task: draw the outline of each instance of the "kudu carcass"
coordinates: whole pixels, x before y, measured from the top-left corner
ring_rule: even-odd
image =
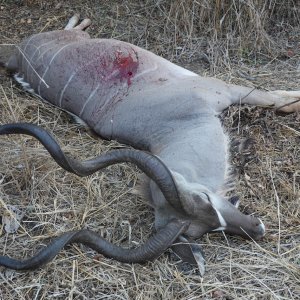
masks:
[[[110,164],[122,161],[130,161],[136,163],[153,180],[149,180],[150,202],[155,212],[155,226],[158,231],[145,245],[132,254],[128,249],[120,249],[108,244],[93,233],[85,231],[68,233],[57,239],[34,258],[21,262],[5,257],[0,257],[0,264],[17,269],[29,269],[37,267],[49,260],[68,242],[82,242],[110,257],[129,262],[141,262],[156,257],[176,240],[173,248],[183,259],[192,263],[197,263],[202,273],[204,269],[204,261],[199,247],[190,241],[212,231],[223,231],[249,238],[258,239],[264,236],[265,228],[260,219],[241,213],[237,208],[236,201],[229,201],[226,197],[228,175],[230,168],[228,161],[228,137],[224,134],[218,115],[232,103],[245,103],[257,105],[272,105],[285,112],[291,112],[300,109],[300,91],[281,91],[265,92],[226,83],[220,80],[202,77],[134,45],[111,39],[92,39],[83,30],[91,24],[87,18],[78,25],[79,18],[76,14],[69,22],[65,30],[48,32],[33,35],[22,42],[4,65],[27,90],[81,119],[100,136],[107,139],[113,139],[141,150],[114,151],[103,156],[81,163],[66,157],[52,138],[40,128],[27,124],[14,124],[0,126],[0,134],[21,133],[31,134],[39,139],[46,147],[59,164],[67,170],[84,176]]]

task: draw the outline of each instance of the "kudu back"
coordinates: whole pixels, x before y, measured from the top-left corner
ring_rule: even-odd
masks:
[[[257,218],[241,213],[235,204],[226,198],[227,186],[231,168],[228,161],[228,137],[224,133],[218,116],[221,111],[233,103],[243,103],[273,105],[283,111],[294,111],[299,109],[300,91],[291,92],[283,91],[266,92],[229,84],[213,78],[202,77],[170,62],[148,51],[128,43],[111,39],[93,39],[83,30],[90,22],[84,19],[84,25],[75,28],[79,16],[74,16],[66,29],[36,34],[26,39],[16,48],[14,53],[6,63],[6,67],[27,90],[81,119],[100,136],[106,139],[113,139],[142,150],[148,151],[159,158],[171,172],[180,197],[181,208],[170,205],[155,182],[149,181],[151,199],[149,200],[155,211],[155,225],[157,229],[163,228],[172,219],[188,220],[190,224],[185,233],[186,237],[197,238],[208,232],[220,230],[248,238],[259,239],[266,233],[263,223]],[[177,249],[183,258],[194,254],[197,263],[197,247],[190,248],[186,245]]]

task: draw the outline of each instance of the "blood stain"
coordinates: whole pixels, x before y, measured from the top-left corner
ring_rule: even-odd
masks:
[[[113,71],[117,70],[119,71],[117,76],[116,77],[121,80],[126,79],[129,87],[131,84],[131,78],[133,77],[137,70],[138,66],[138,61],[133,59],[132,55],[129,52],[128,56],[122,56],[122,52],[118,50],[115,54],[114,69]]]

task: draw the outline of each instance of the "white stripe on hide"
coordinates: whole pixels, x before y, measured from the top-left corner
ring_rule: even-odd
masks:
[[[60,97],[58,103],[59,107],[62,107],[62,102],[63,96],[65,92],[66,89],[73,78],[76,74],[76,72],[73,72],[70,76],[67,82],[63,88],[61,92]]]
[[[42,81],[43,79],[44,81],[44,78],[50,67],[56,56],[65,48],[73,44],[67,44],[65,45],[58,50],[53,56],[50,61],[41,78],[40,77],[40,81],[38,87],[38,94],[40,94],[40,89]]]
[[[93,97],[99,88],[100,86],[100,84],[97,85],[97,86],[91,93],[85,102],[79,114],[80,118],[83,113],[86,106],[90,101]]]

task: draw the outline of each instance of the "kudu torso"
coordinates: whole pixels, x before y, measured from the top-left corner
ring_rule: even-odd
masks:
[[[130,44],[116,40],[92,39],[83,31],[73,30],[71,31],[57,31],[34,35],[26,40],[19,46],[22,50],[17,57],[10,60],[9,68],[16,70],[37,94],[51,103],[81,118],[98,134],[107,139],[114,139],[141,149],[148,150],[160,156],[172,170],[184,175],[187,180],[200,182],[215,192],[222,187],[226,173],[226,140],[215,110],[201,94],[210,92],[208,87],[202,82],[199,75],[184,69],[150,52]],[[212,90],[216,97],[221,98],[225,95]]]

